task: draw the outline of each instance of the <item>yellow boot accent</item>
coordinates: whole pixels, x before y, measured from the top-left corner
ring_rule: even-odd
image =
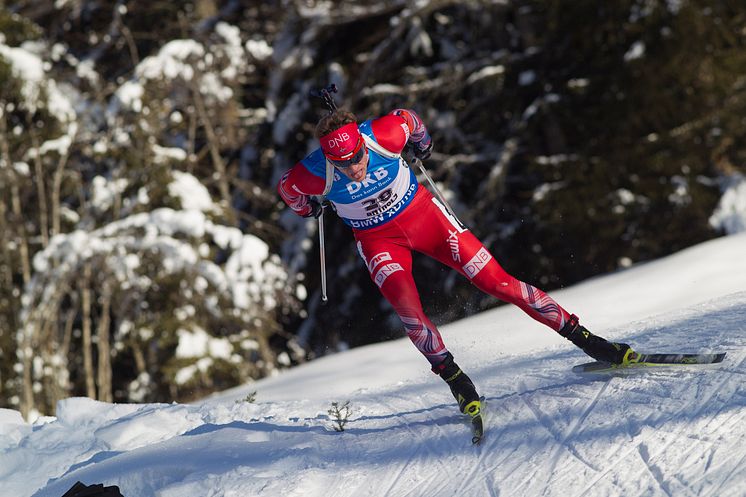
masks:
[[[474,417],[480,414],[481,410],[481,404],[479,400],[471,402],[464,407],[464,413],[470,415],[468,416]]]
[[[640,354],[636,352],[631,348],[625,353],[621,365],[627,365],[639,362],[640,358]]]

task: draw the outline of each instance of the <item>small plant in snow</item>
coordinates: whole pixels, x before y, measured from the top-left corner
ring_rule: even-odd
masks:
[[[342,404],[341,406],[339,402],[332,402],[331,407],[328,411],[328,415],[334,424],[332,425],[335,431],[342,433],[352,411],[350,406],[350,402],[349,400]]]
[[[250,403],[252,404],[256,402],[257,391],[253,391],[253,392],[248,393],[244,398],[236,400],[235,403],[238,404],[243,402]]]

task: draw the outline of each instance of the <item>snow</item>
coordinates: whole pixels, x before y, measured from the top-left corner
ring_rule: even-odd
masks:
[[[110,111],[111,114],[116,114],[118,111],[118,103],[120,103],[126,108],[139,113],[142,109],[142,98],[144,95],[144,88],[139,82],[133,81],[127,81],[116,90],[115,95],[116,99],[112,100]]]
[[[110,209],[117,197],[123,193],[129,184],[128,180],[122,179],[110,180],[101,176],[95,176],[92,181],[92,185],[91,204],[98,210],[103,212]]]
[[[245,47],[246,51],[257,61],[263,61],[269,58],[273,55],[273,49],[265,40],[261,39],[251,39],[246,42]]]
[[[173,161],[184,161],[187,157],[186,151],[177,147],[162,147],[154,143],[151,148],[153,155],[154,163],[158,164]],[[182,173],[177,171],[174,175],[177,184],[179,182],[183,183],[190,181],[186,176],[191,176],[192,180],[191,179],[192,184],[200,182],[196,178],[186,173]]]
[[[190,81],[194,75],[194,68],[189,64],[185,62],[192,58],[201,59],[205,54],[205,50],[202,45],[192,40],[172,40],[163,46],[157,55],[146,57],[137,67],[135,72],[138,77],[148,80],[159,79],[164,77],[168,79],[174,79],[179,78]]]
[[[710,218],[710,224],[716,229],[722,230],[728,234],[733,234],[746,231],[746,177],[740,174],[735,174],[727,179],[724,192],[715,211]]]
[[[33,51],[41,51],[29,43],[24,43],[23,47],[9,47],[0,41],[0,58],[5,59],[11,66],[13,75],[22,82],[21,91],[26,107],[33,112],[41,105],[46,107],[60,122],[66,123],[75,121],[76,114],[70,101],[60,90],[54,80],[45,78],[45,65],[40,57]],[[47,97],[46,101],[40,98],[45,90]]]
[[[201,357],[208,355],[217,358],[229,359],[232,354],[232,347],[229,341],[225,338],[216,338],[212,337],[204,330],[196,326],[191,330],[186,330],[182,329],[178,330],[179,343],[175,354],[177,358],[190,358]]]
[[[467,84],[472,84],[481,79],[502,75],[505,73],[505,66],[501,65],[495,65],[493,66],[488,66],[484,67],[477,71],[469,75],[467,80]]]
[[[634,60],[642,58],[645,54],[646,47],[643,41],[637,41],[633,43],[624,56],[624,60],[628,62]]]
[[[588,359],[570,344],[509,305],[440,328],[450,349],[487,399],[487,435],[480,447],[471,446],[469,431],[443,382],[428,371],[426,362],[406,339],[360,348],[329,356],[192,404],[143,404],[113,405],[76,397],[59,402],[56,417],[26,424],[17,412],[0,409],[0,487],[4,496],[59,497],[77,481],[118,485],[126,497],[284,495],[300,497],[433,495],[438,496],[566,496],[673,495],[735,497],[746,495],[746,396],[742,387],[746,366],[746,262],[746,233],[709,241],[660,260],[642,264],[553,293],[555,298],[598,334],[633,344],[639,350],[668,352],[727,351],[726,361],[719,365],[653,370],[618,376],[583,376],[572,373],[569,368]],[[349,401],[353,411],[342,433],[333,431],[330,403]],[[210,346],[198,340],[194,348]]]
[[[32,103],[39,100],[39,90],[44,78],[44,73],[42,61],[38,56],[22,48],[16,47],[10,47],[0,43],[0,56],[10,63],[14,76],[23,81],[23,86],[21,92],[31,109],[35,108]]]

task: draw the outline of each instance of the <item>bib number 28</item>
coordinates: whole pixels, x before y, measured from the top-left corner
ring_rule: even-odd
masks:
[[[367,199],[362,202],[365,208],[367,213],[375,212],[376,211],[380,211],[387,206],[386,204],[390,201],[393,196],[392,189],[389,188],[380,193],[376,198]]]

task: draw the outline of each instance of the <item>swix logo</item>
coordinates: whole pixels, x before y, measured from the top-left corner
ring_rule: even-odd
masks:
[[[350,139],[349,134],[345,132],[338,135],[329,139],[327,143],[327,148],[332,149],[338,146],[343,144]]]
[[[375,282],[379,288],[383,285],[386,279],[392,274],[398,271],[404,271],[401,265],[397,263],[392,263],[381,267],[379,271],[375,274],[374,279]]]
[[[452,255],[453,261],[460,262],[461,260],[459,247],[458,232],[449,230],[449,236],[447,242],[450,248]]]
[[[357,192],[363,188],[373,185],[388,177],[388,173],[385,168],[381,168],[374,171],[368,173],[364,179],[360,182],[350,182],[346,187],[349,193],[353,194]]]
[[[482,247],[473,258],[466,263],[467,264],[463,266],[463,270],[467,277],[471,279],[475,277],[487,264],[492,258],[491,254],[488,252],[486,248]]]

